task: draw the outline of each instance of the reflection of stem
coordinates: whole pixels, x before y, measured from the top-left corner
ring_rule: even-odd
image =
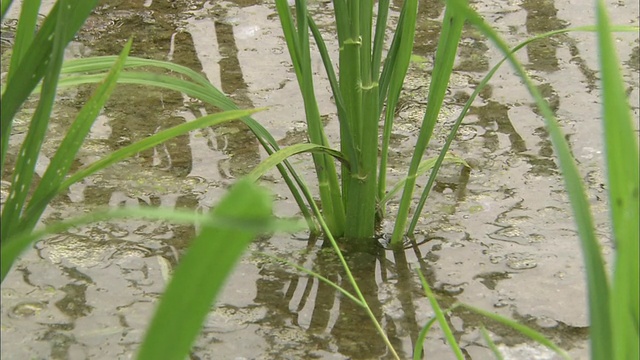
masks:
[[[404,248],[394,248],[393,251],[398,277],[398,284],[397,288],[399,292],[398,297],[406,319],[408,319],[408,323],[407,325],[412,343],[414,345],[418,335],[418,326],[416,320],[416,312],[412,297],[411,274],[410,268],[406,258],[406,254]]]
[[[362,307],[373,323],[376,330],[381,336],[385,344],[396,359],[400,360],[399,356],[366,300],[358,285],[335,239],[329,230],[327,225],[322,216],[318,207],[314,201],[310,203],[313,213],[317,218],[324,233],[334,249],[339,259],[347,277],[356,294],[355,296],[351,293],[336,283],[309,269],[289,261],[266,254],[262,254],[277,261],[282,262],[314,277],[338,291],[358,305]],[[322,290],[318,288],[318,294]],[[322,293],[328,293],[325,289]]]
[[[401,360],[386,334],[384,330],[376,318],[363,295],[336,241],[332,235],[320,211],[314,201],[311,205],[313,211],[320,224],[323,231],[333,247],[344,269],[348,279],[355,291],[357,298],[338,286],[341,292],[349,297],[357,304],[363,307],[369,317],[373,323],[376,329],[391,352],[396,359]],[[327,282],[330,281],[326,279],[323,281]],[[333,284],[334,287],[338,285]],[[319,277],[320,280],[323,280]]]

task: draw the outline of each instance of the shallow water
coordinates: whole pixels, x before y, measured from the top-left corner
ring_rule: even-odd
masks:
[[[409,358],[419,330],[433,315],[414,269],[421,268],[444,307],[460,301],[514,318],[544,333],[578,359],[587,358],[587,313],[582,258],[562,182],[546,131],[526,91],[507,66],[498,72],[465,119],[452,150],[473,165],[470,172],[453,165],[443,168],[425,209],[414,241],[405,251],[389,251],[379,247],[352,250],[346,255],[367,299],[402,357]],[[98,359],[133,358],[155,304],[175,263],[197,229],[157,222],[129,220],[105,223],[53,236],[36,244],[16,265],[2,285],[2,358]],[[242,107],[271,107],[255,116],[283,146],[305,141],[302,103],[272,2],[241,0],[226,2],[168,1],[104,1],[69,50],[69,57],[117,53],[131,33],[136,35],[132,55],[174,61],[202,72]],[[385,359],[391,357],[362,310],[329,287],[292,269],[263,260],[258,251],[287,258],[346,286],[338,260],[322,242],[303,233],[258,240],[236,269],[212,311],[193,350],[192,359]],[[162,206],[207,210],[224,194],[226,188],[266,156],[246,128],[235,123],[186,135],[113,167],[76,185],[53,203],[45,216],[48,222],[102,206]],[[574,33],[530,45],[519,55],[551,103],[567,135],[587,185],[598,231],[607,256],[611,251],[602,166],[596,45],[592,34]],[[77,162],[78,168],[106,153],[168,127],[215,110],[174,92],[123,85],[106,106]],[[437,1],[423,1],[415,53],[424,59],[413,64],[393,135],[390,182],[398,180],[407,164],[422,116],[430,69],[443,9]],[[547,30],[593,23],[593,6],[571,1],[482,1],[474,5],[512,44]],[[433,156],[475,85],[501,57],[475,30],[467,28],[443,116],[428,155]],[[464,311],[455,311],[450,317],[454,332],[469,359],[493,359],[478,330],[483,323],[508,359],[554,359],[554,355],[509,330]],[[83,87],[62,92],[41,164],[45,166],[64,130],[91,89]],[[639,118],[638,34],[616,34],[635,119]],[[275,172],[263,182],[276,196],[277,215],[290,216],[299,212],[283,182]],[[337,140],[338,129],[327,82],[319,81],[316,85],[330,140]],[[437,325],[426,338],[425,358],[454,359]],[[638,4],[620,2],[610,8],[615,24],[638,24]],[[303,155],[292,162],[308,181],[313,184],[312,162]],[[319,25],[330,29],[329,3],[315,2]],[[21,137],[27,115],[16,121],[16,142]],[[316,58],[313,65],[320,75],[323,67]],[[388,213],[393,214],[398,202],[389,203]]]

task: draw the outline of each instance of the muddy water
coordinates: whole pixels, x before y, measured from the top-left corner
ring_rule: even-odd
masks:
[[[473,165],[470,172],[451,166],[442,169],[413,241],[405,251],[388,251],[378,247],[350,251],[347,258],[372,308],[402,356],[409,359],[418,331],[433,315],[413,269],[421,268],[445,307],[458,300],[508,316],[543,332],[576,358],[587,358],[587,317],[582,259],[563,186],[548,136],[526,92],[509,67],[502,68],[476,102],[461,128],[452,150]],[[132,358],[172,268],[197,228],[134,220],[98,224],[51,237],[36,244],[21,259],[2,285],[2,359],[125,359]],[[305,141],[303,108],[272,3],[252,0],[222,1],[103,1],[69,50],[70,57],[117,53],[130,35],[136,35],[132,55],[173,61],[201,72],[243,107],[271,106],[255,117],[284,145]],[[236,269],[212,311],[193,350],[192,359],[371,359],[391,357],[362,310],[321,282],[258,257],[257,251],[288,258],[348,287],[338,262],[321,240],[302,233],[258,240]],[[163,206],[207,211],[234,181],[265,157],[245,127],[232,124],[191,133],[119,164],[75,186],[53,203],[45,216],[45,223],[102,206]],[[532,44],[519,55],[552,105],[565,131],[584,176],[605,254],[612,252],[607,221],[597,83],[597,55],[593,34],[572,34]],[[123,85],[106,106],[77,161],[78,168],[106,153],[161,130],[216,110],[174,92]],[[421,58],[412,65],[393,136],[391,181],[396,181],[407,164],[419,126],[443,9],[438,1],[422,1],[415,51]],[[534,34],[565,27],[593,23],[593,6],[571,1],[482,1],[474,5],[513,44]],[[467,28],[441,122],[429,151],[434,155],[473,87],[501,56],[473,29]],[[493,359],[478,330],[483,323],[508,359],[554,359],[553,354],[506,329],[462,310],[449,316],[455,334],[469,359]],[[62,91],[48,143],[40,162],[43,166],[91,88]],[[618,34],[618,44],[635,118],[639,117],[638,35]],[[295,215],[298,209],[275,172],[263,183],[275,193],[278,215]],[[316,84],[329,138],[336,141],[338,130],[327,83],[320,81]],[[453,359],[437,326],[427,336],[425,358]],[[616,24],[638,24],[638,4],[620,1],[610,7]],[[329,3],[315,2],[319,24],[330,30]],[[312,164],[307,157],[293,159],[294,165],[313,184]],[[20,140],[28,117],[24,115],[16,120],[15,141]],[[317,58],[313,63],[319,74],[323,71]],[[398,203],[391,202],[388,213],[392,214]]]

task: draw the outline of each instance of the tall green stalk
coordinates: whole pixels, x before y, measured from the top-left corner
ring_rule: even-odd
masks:
[[[338,29],[348,33],[340,45],[340,89],[345,100],[347,119],[341,119],[341,123],[347,121],[352,132],[341,131],[355,143],[357,168],[343,175],[344,197],[347,221],[351,226],[346,229],[345,236],[349,238],[372,238],[375,230],[376,190],[376,177],[378,146],[378,90],[377,75],[372,75],[372,31],[373,3],[369,1],[350,1],[348,9],[348,16],[339,16],[348,22]],[[343,9],[336,7],[336,12]]]

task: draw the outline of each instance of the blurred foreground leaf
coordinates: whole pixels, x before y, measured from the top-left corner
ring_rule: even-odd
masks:
[[[180,360],[185,359],[193,342],[199,333],[204,319],[209,312],[212,304],[224,281],[247,246],[260,233],[255,228],[239,227],[232,229],[206,225],[199,236],[195,238],[176,270],[163,296],[137,358],[141,360],[173,359]],[[236,221],[264,222],[266,227],[271,219],[272,201],[265,191],[247,180],[241,180],[235,185],[212,212],[212,216],[226,218]]]

